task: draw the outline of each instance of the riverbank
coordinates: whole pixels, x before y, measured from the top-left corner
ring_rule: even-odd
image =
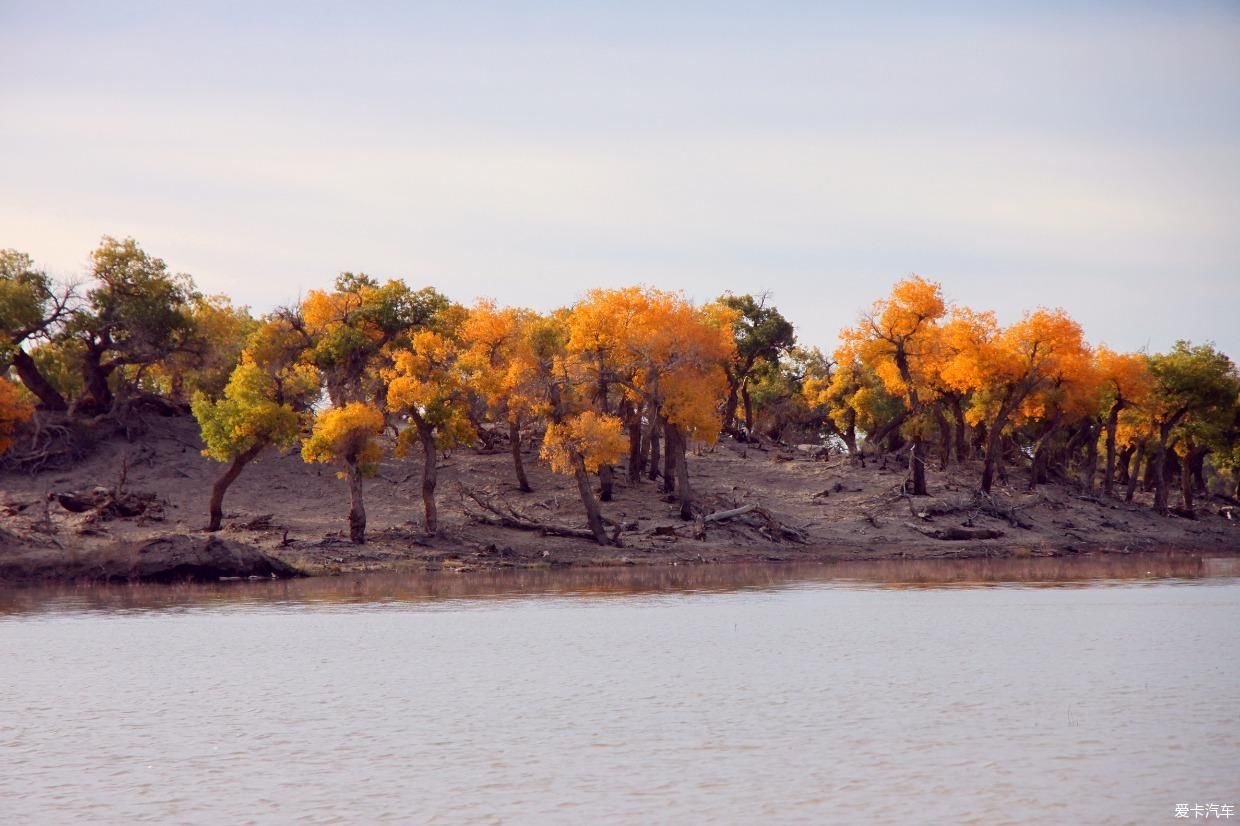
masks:
[[[1009,468],[1010,479],[986,499],[975,494],[978,468],[971,464],[929,472],[930,498],[903,495],[904,468],[890,460],[856,465],[841,457],[818,459],[810,451],[724,442],[689,457],[694,493],[706,513],[732,517],[683,522],[676,503],[658,493],[652,480],[630,483],[618,472],[613,501],[603,503],[604,515],[618,531],[619,547],[500,525],[483,504],[520,516],[520,521],[573,530],[585,526],[572,479],[552,474],[526,445],[531,494],[517,491],[506,444],[490,451],[457,450],[442,458],[439,467],[440,535],[427,538],[420,529],[420,464],[388,457],[364,489],[369,520],[368,543],[359,546],[347,541],[347,487],[329,468],[271,454],[246,469],[225,499],[225,527],[215,535],[204,532],[208,494],[222,466],[203,458],[192,419],[152,419],[134,440],[110,439],[73,467],[0,477],[0,582],[215,579],[221,576],[325,575],[376,570],[441,571],[767,561],[790,562],[891,559],[1002,558],[1163,551],[1240,554],[1240,522],[1220,515],[1220,504],[1203,499],[1196,519],[1156,516],[1143,493],[1132,503],[1081,494],[1071,486],[1050,484],[1028,492],[1026,472]]]

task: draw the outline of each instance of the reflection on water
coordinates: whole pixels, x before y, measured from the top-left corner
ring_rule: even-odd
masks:
[[[691,592],[714,593],[740,590],[797,587],[859,587],[887,589],[1005,587],[1078,587],[1167,580],[1201,581],[1240,576],[1240,557],[1214,558],[1188,554],[1141,554],[1013,559],[909,560],[904,559],[807,564],[745,564],[592,568],[528,569],[466,573],[377,573],[292,580],[171,585],[153,584],[112,585],[100,584],[0,588],[0,616],[40,612],[101,611],[313,605],[343,608],[386,603],[433,603],[437,601],[506,599],[545,596],[625,596]]]
[[[1234,560],[1158,556],[552,571],[420,576],[378,576],[189,587],[151,586],[30,589],[4,592],[0,629],[0,824],[118,823],[738,823],[1171,823],[1177,803],[1240,804],[1240,574]]]

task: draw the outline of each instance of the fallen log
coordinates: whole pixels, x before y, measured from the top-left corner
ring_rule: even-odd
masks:
[[[802,544],[810,544],[808,536],[802,530],[786,524],[780,520],[765,508],[751,504],[736,508],[714,512],[703,517],[698,524],[694,538],[705,539],[706,524],[720,523],[732,520],[737,520],[751,528],[770,541],[779,542],[786,540]]]
[[[714,512],[705,516],[703,522],[710,523],[724,521],[753,511],[758,507],[751,504],[727,510]]]
[[[914,525],[913,527],[920,533],[928,537],[939,540],[952,541],[986,540],[999,538],[1005,535],[1003,531],[997,529],[985,528],[952,527],[940,528],[928,528]]]
[[[593,542],[597,539],[590,530],[575,528],[536,521],[514,509],[505,503],[503,508],[496,504],[483,498],[477,492],[461,487],[462,497],[472,501],[485,512],[480,513],[464,504],[465,515],[476,523],[481,524],[542,533],[546,535],[587,539]],[[612,540],[617,545],[621,527],[617,525]]]

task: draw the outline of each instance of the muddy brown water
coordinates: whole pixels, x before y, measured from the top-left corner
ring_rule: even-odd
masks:
[[[545,571],[487,575],[373,576],[217,585],[0,589],[0,823],[865,823],[1172,823],[1177,804],[1240,805],[1240,560],[1182,556]]]

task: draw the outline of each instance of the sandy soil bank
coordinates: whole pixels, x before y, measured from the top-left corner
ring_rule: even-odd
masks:
[[[245,470],[225,499],[225,529],[214,535],[204,533],[210,485],[223,468],[200,456],[196,427],[190,419],[152,419],[133,441],[112,438],[75,466],[38,473],[0,473],[0,581],[176,578],[168,570],[207,560],[185,578],[211,578],[211,559],[224,559],[228,575],[287,575],[286,565],[310,575],[371,570],[470,570],[519,567],[636,565],[741,561],[786,561],[1054,556],[1087,552],[1126,553],[1161,551],[1240,553],[1240,522],[1220,515],[1220,502],[1201,501],[1197,520],[1154,515],[1141,494],[1135,504],[1083,496],[1067,485],[1047,485],[1027,492],[1027,475],[1017,468],[988,502],[974,494],[979,468],[969,465],[929,474],[931,497],[910,498],[901,494],[905,471],[893,461],[856,466],[839,457],[822,460],[790,447],[761,449],[726,441],[689,458],[695,494],[708,513],[754,506],[757,510],[705,525],[680,521],[676,507],[647,479],[630,486],[618,472],[614,500],[603,504],[604,516],[621,526],[620,547],[478,523],[479,508],[461,493],[467,489],[541,523],[581,529],[585,525],[572,479],[551,474],[527,447],[527,468],[534,493],[517,492],[506,445],[492,452],[458,450],[440,459],[440,536],[422,535],[419,461],[385,458],[378,477],[367,481],[368,543],[356,546],[347,540],[347,487],[329,467],[305,465],[298,457],[268,454]],[[123,507],[69,509],[95,497],[108,502],[124,467]],[[793,530],[781,536],[774,523]]]

